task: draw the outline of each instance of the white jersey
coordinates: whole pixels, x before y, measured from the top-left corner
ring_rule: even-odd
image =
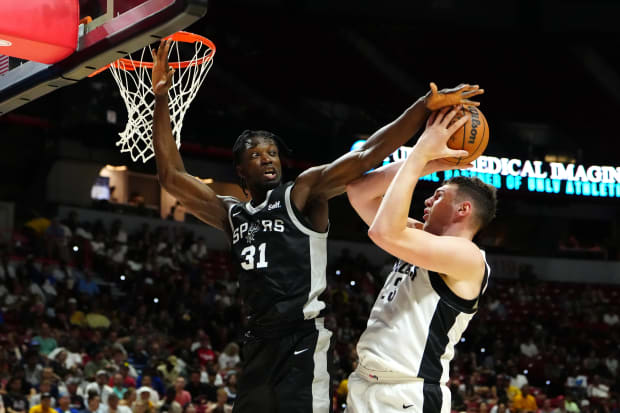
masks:
[[[360,365],[371,379],[390,378],[397,381],[418,380],[422,379],[426,382],[444,384],[449,380],[449,364],[454,356],[454,349],[477,309],[480,296],[486,290],[490,269],[486,261],[484,251],[481,251],[485,260],[485,272],[478,298],[471,300],[466,300],[455,295],[437,273],[398,260],[387,279],[372,309],[366,328],[357,345]]]

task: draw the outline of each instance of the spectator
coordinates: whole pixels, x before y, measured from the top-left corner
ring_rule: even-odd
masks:
[[[185,379],[182,377],[177,377],[174,388],[176,392],[175,400],[183,407],[190,403],[192,400],[191,394],[185,390]]]
[[[617,374],[618,368],[618,360],[615,353],[610,352],[605,359],[605,365],[610,375],[610,377],[615,378]]]
[[[85,270],[85,278],[81,278],[78,283],[77,289],[80,294],[85,294],[90,297],[96,296],[100,294],[100,290],[98,284],[94,281],[92,272],[89,270]]]
[[[127,388],[125,387],[123,375],[119,373],[115,373],[113,377],[113,385],[112,389],[119,399],[123,398],[124,394],[127,390]],[[118,403],[118,399],[116,402]]]
[[[565,398],[564,405],[565,411],[571,413],[580,413],[580,409],[572,394],[568,393]]]
[[[227,375],[226,386],[223,388],[226,392],[228,398],[227,399],[228,403],[233,404],[236,399],[237,395],[237,375],[234,373],[229,373],[228,377]]]
[[[84,400],[82,396],[78,394],[78,385],[82,382],[76,377],[69,377],[66,382],[67,389],[68,395],[70,402],[69,408],[78,412],[84,410],[86,407]]]
[[[57,347],[57,343],[55,339],[51,336],[50,332],[50,328],[48,324],[44,322],[41,325],[40,331],[38,335],[34,337],[34,340],[38,341],[40,347],[39,350],[41,354],[47,356]]]
[[[105,359],[105,355],[102,348],[99,348],[93,351],[95,351],[94,359],[93,359],[87,363],[84,369],[84,374],[87,379],[95,378],[96,374],[100,371],[105,369],[110,365],[109,361]]]
[[[29,413],[57,413],[57,411],[51,407],[52,403],[52,397],[50,393],[46,392],[45,393],[41,393],[40,398],[40,403],[32,406],[29,411]]]
[[[166,394],[159,404],[157,408],[157,413],[182,413],[183,408],[181,404],[176,400],[177,396],[177,390],[173,387],[169,387],[166,392]]]
[[[119,396],[115,393],[111,393],[108,398],[108,402],[106,406],[102,409],[102,413],[131,413],[131,409],[129,407],[119,404]]]
[[[92,301],[91,310],[87,313],[85,317],[85,321],[86,325],[92,329],[105,329],[109,328],[111,323],[109,319],[101,312],[97,300]]]
[[[521,344],[520,347],[521,353],[527,357],[532,358],[536,357],[539,353],[539,351],[532,337],[529,337],[527,341],[526,342]]]
[[[79,409],[73,408],[71,406],[71,401],[70,397],[68,393],[60,393],[59,395],[57,408],[55,409],[60,413],[79,413]]]
[[[219,366],[220,370],[227,370],[235,368],[240,362],[239,351],[239,347],[237,343],[231,342],[226,346],[224,350],[220,355],[218,361]]]
[[[43,369],[43,366],[39,362],[39,357],[37,352],[31,351],[26,355],[26,364],[24,367],[25,376],[24,377],[27,383],[32,387],[38,387],[39,383],[40,383]],[[39,343],[35,341],[35,346]]]
[[[616,312],[611,311],[609,307],[606,307],[606,310],[604,315],[603,316],[603,322],[609,326],[612,327],[616,326],[620,322],[620,318]]]
[[[535,397],[530,393],[529,385],[524,385],[521,390],[521,394],[518,394],[514,397],[512,407],[515,409],[521,409],[526,413],[531,412],[535,413],[538,409]]]
[[[525,375],[518,372],[517,368],[514,365],[509,368],[510,380],[509,385],[518,389],[522,389],[523,386],[528,384],[528,380],[526,376]]]
[[[155,413],[154,404],[150,400],[150,392],[148,388],[143,387],[138,390],[137,400],[133,403],[132,410],[133,413]]]
[[[113,393],[113,391],[111,387],[107,385],[108,379],[108,373],[104,370],[99,370],[96,374],[95,382],[90,383],[87,385],[85,391],[89,398],[91,393],[92,392],[98,396],[100,401],[103,405],[107,405],[109,395]]]
[[[166,386],[177,385],[176,381],[180,374],[180,366],[177,359],[175,355],[171,355],[166,359],[157,367],[157,371],[162,375],[164,382]]]
[[[228,395],[226,390],[221,388],[217,392],[217,402],[208,404],[205,413],[232,413],[232,406],[228,402]]]
[[[29,404],[27,398],[23,395],[22,382],[21,378],[12,377],[7,384],[8,390],[7,394],[2,395],[4,406],[7,413],[27,413],[29,410]]]
[[[42,403],[42,398],[44,394],[49,394],[51,398],[51,405],[55,405],[56,401],[52,394],[52,382],[48,379],[43,379],[40,384],[38,393],[32,393],[35,391],[34,387],[31,391],[29,402],[30,406],[41,405]],[[56,395],[58,393],[56,389]]]
[[[138,389],[138,393],[146,388],[150,394],[149,398],[155,406],[159,401],[159,393],[153,386],[153,378],[150,374],[145,374],[138,380],[138,384],[142,384],[142,386]],[[161,385],[161,380],[156,376],[160,385]]]
[[[504,402],[499,402],[499,403],[495,405],[491,408],[490,413],[510,413],[510,409],[508,408]]]
[[[590,383],[587,388],[587,396],[600,399],[607,399],[610,397],[609,390],[609,386],[606,385],[600,382],[600,378],[598,375],[594,375]]]
[[[189,383],[185,387],[187,391],[191,394],[193,403],[194,402],[202,397],[206,397],[209,401],[210,400],[216,401],[216,387],[200,381],[200,371],[196,370],[192,370],[190,373],[190,379]]]
[[[86,409],[85,409],[80,413],[103,413],[101,408],[100,407],[100,398],[98,395],[94,394],[90,397],[88,397],[88,401]]]
[[[552,406],[551,405],[551,400],[549,399],[545,399],[543,403],[543,406],[536,412],[539,413],[552,413],[554,410]]]
[[[195,350],[198,356],[200,365],[205,367],[209,363],[215,361],[215,354],[211,346],[210,339],[208,335],[204,334],[200,337],[199,345]]]
[[[129,388],[125,393],[123,398],[124,399],[120,400],[119,405],[127,407],[131,410],[131,405],[132,407],[137,398],[137,393],[135,388]]]

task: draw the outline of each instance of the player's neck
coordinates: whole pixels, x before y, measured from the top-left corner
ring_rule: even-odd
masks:
[[[475,234],[476,233],[463,223],[454,223],[454,224],[447,226],[444,231],[441,235],[446,236],[451,236],[464,238],[472,240]]]
[[[269,190],[260,188],[262,189],[251,189],[250,191],[251,199],[250,201],[251,205],[255,207],[262,204],[265,200],[269,191]]]
[[[264,202],[268,195],[271,190],[272,190],[276,188],[250,188],[249,190],[251,197],[251,198],[250,202],[253,207],[260,205]]]

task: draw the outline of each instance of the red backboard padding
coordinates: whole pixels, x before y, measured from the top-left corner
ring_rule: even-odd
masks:
[[[10,46],[0,47],[0,54],[26,59],[48,64],[55,63],[71,55],[77,49],[79,13],[79,0],[0,0],[0,40],[11,42]]]

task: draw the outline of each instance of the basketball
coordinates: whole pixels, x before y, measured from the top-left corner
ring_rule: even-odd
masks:
[[[447,146],[452,149],[463,150],[468,151],[470,155],[465,158],[444,158],[443,161],[457,165],[470,163],[481,155],[487,147],[489,136],[489,127],[486,119],[480,110],[474,106],[464,106],[453,119],[452,123],[465,116],[468,111],[471,116],[470,120],[454,133],[447,142]]]

